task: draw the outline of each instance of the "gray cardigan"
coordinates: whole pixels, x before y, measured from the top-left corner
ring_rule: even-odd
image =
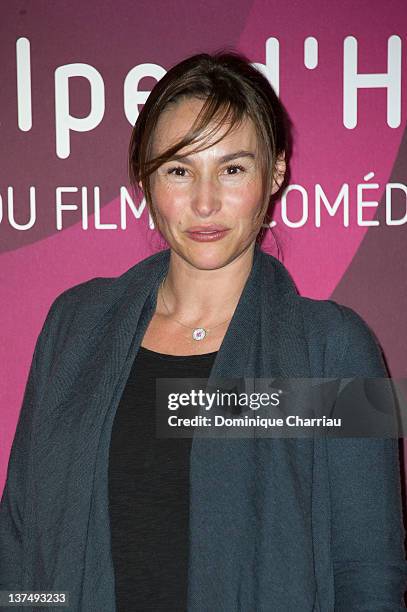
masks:
[[[379,612],[405,609],[402,599],[407,575],[405,556],[397,440],[389,438],[271,438],[221,439],[194,437],[192,446],[190,476],[190,550],[188,592],[188,612]],[[53,302],[37,342],[10,457],[6,483],[0,508],[0,589],[70,591],[70,611],[112,612],[116,609],[108,508],[108,454],[114,415],[136,353],[155,309],[158,286],[168,269],[170,253],[169,248],[145,259],[117,278],[96,278],[65,291]],[[364,321],[351,309],[329,300],[315,300],[299,296],[285,266],[256,246],[252,269],[215,361],[211,377],[380,377],[388,375],[376,340]]]

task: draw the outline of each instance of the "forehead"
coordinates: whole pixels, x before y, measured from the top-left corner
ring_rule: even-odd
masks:
[[[163,152],[170,147],[178,142],[188,133],[205,101],[194,98],[186,98],[164,109],[160,116],[154,133],[152,145],[153,155],[157,155]],[[257,144],[257,135],[253,121],[248,117],[244,117],[242,122],[237,125],[215,145],[217,149],[228,151],[238,148],[247,148],[255,151]],[[230,125],[226,124],[214,132],[210,137],[207,144],[211,147],[215,141],[225,134]],[[204,134],[210,131],[214,126],[213,121],[205,130]],[[184,153],[187,149],[181,149],[178,153]]]

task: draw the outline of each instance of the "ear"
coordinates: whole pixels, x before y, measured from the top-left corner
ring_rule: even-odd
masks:
[[[272,194],[276,193],[280,188],[283,182],[286,170],[285,151],[279,154],[276,161],[276,165],[274,173],[272,190]]]
[[[143,191],[143,189],[142,182],[140,181],[138,181],[139,188]]]

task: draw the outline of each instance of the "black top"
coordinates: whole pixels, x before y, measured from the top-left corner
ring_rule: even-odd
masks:
[[[192,438],[173,439],[157,438],[155,430],[155,378],[208,378],[217,352],[200,355],[178,356],[163,354],[141,347],[136,356],[113,422],[109,461],[109,504],[112,552],[115,577],[117,612],[182,612],[187,610],[187,581],[189,532],[189,459]]]

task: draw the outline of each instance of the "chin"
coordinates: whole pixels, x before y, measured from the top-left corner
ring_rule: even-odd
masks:
[[[182,249],[182,254],[180,253],[183,258],[196,268],[202,270],[212,270],[221,268],[227,265],[237,257],[241,253],[242,248],[239,244],[234,247],[230,244],[229,247],[206,243],[202,243],[198,245]]]

